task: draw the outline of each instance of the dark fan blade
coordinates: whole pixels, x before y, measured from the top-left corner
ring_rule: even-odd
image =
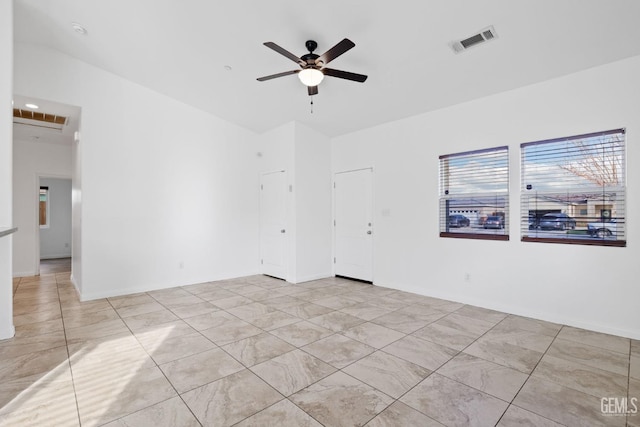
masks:
[[[309,86],[308,89],[308,95],[310,96],[319,94],[318,93],[318,87],[316,86]]]
[[[265,42],[264,45],[279,53],[284,56],[297,63],[301,65],[306,65],[306,62],[304,61],[300,58],[276,44],[272,42]]]
[[[298,73],[302,70],[291,70],[293,71],[288,71],[280,73],[257,78],[258,81],[264,81],[276,78]]]
[[[355,46],[353,42],[345,38],[340,42],[316,59],[316,64],[325,65],[336,58]]]
[[[344,71],[326,68],[323,68],[321,71],[328,76],[340,78],[360,82],[364,82],[368,76]]]

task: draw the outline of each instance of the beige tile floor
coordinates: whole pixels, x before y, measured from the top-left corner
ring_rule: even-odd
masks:
[[[5,426],[260,426],[576,426],[640,426],[640,415],[603,414],[602,398],[640,398],[640,342],[337,278],[292,285],[262,275],[80,303],[65,272],[14,280],[16,338],[0,341],[0,425]],[[615,410],[615,400],[608,406],[604,410]]]

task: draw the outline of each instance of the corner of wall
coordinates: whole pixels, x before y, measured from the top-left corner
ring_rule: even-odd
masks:
[[[0,2],[0,58],[5,58],[0,66],[0,117],[11,117],[13,90],[13,1],[8,1]],[[12,125],[10,120],[2,120],[0,124],[0,227],[13,227],[12,208],[13,158]],[[0,339],[6,339],[14,336],[15,330],[13,323],[13,292],[12,269],[12,236],[0,237]]]

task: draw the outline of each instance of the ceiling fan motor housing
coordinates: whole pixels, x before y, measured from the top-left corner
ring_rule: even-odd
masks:
[[[316,60],[320,56],[312,52],[317,48],[317,43],[312,40],[308,40],[305,45],[309,53],[302,56],[301,55],[301,59],[306,62],[307,65],[302,68],[316,68],[317,65],[321,66],[323,64],[316,64]]]
[[[305,44],[306,47],[309,52],[313,52],[317,47],[317,42],[313,40],[307,40]]]
[[[302,55],[301,59],[307,63],[307,66],[302,68],[306,68],[310,66],[316,67],[314,66],[318,65],[323,65],[320,63],[321,64],[316,64],[316,59],[320,56],[312,53]]]

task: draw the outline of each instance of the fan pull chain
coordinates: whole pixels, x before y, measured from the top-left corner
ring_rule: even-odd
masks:
[[[311,97],[310,108],[310,113],[313,114],[313,105],[314,105],[313,101],[313,97]]]

